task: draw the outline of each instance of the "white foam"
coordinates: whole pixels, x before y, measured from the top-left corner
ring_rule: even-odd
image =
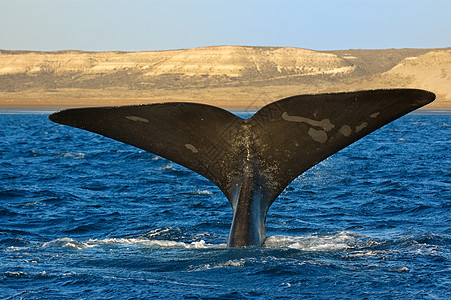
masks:
[[[29,202],[24,205],[25,206],[40,206],[38,205],[44,206],[47,204],[36,201],[33,201],[35,202]]]
[[[96,248],[112,246],[117,247],[125,247],[129,248],[134,247],[159,248],[172,248],[195,249],[218,248],[225,248],[227,244],[209,244],[202,240],[191,242],[185,242],[170,240],[163,240],[144,238],[117,238],[95,239],[90,239],[86,241],[78,241],[74,239],[65,237],[57,239],[41,244],[41,247],[46,248],[62,248],[80,250],[91,248]],[[150,233],[146,236],[156,236],[171,229],[161,229]],[[24,247],[10,247],[10,251],[24,250]]]
[[[89,243],[81,242],[78,241],[70,238],[61,238],[59,239],[54,240],[42,244],[42,247],[46,248],[47,247],[68,248],[78,250],[89,248],[96,247],[97,245]]]
[[[6,250],[9,251],[22,251],[28,249],[28,247],[24,247],[10,246],[11,247],[7,247]]]
[[[164,248],[195,249],[223,249],[228,246],[225,244],[209,244],[202,240],[191,242],[185,242],[170,240],[148,239],[149,236],[157,236],[169,230],[170,229],[164,229],[149,233],[146,238],[139,237],[137,238],[119,238],[91,239],[84,242],[79,241],[69,238],[62,238],[47,242],[42,244],[42,247],[58,247],[79,250],[96,247],[106,247],[110,246],[119,247],[128,247]],[[292,236],[272,236],[268,237],[263,246],[267,248],[286,249],[296,249],[306,251],[334,251],[355,248],[357,235],[346,231],[326,235],[314,234],[296,237]],[[244,261],[233,261],[231,260],[222,265],[214,266],[215,267],[223,267],[228,266],[239,267],[243,266]],[[359,253],[362,255],[371,255],[371,253]]]
[[[86,156],[85,155],[84,153],[60,153],[59,152],[58,157],[71,157],[75,159],[82,159]]]
[[[213,193],[207,190],[200,190],[198,189],[197,191],[193,192],[193,194],[202,195],[212,195]]]
[[[240,260],[230,260],[223,264],[218,265],[220,266],[227,267],[243,267],[244,265],[244,260],[242,259]]]
[[[238,260],[228,260],[228,261],[224,263],[214,264],[207,264],[199,266],[193,267],[192,267],[190,271],[192,272],[209,270],[213,269],[228,268],[239,268],[244,267],[245,263],[245,259],[242,259]]]
[[[272,248],[285,248],[302,250],[307,251],[334,251],[352,248],[355,246],[355,235],[349,232],[344,231],[329,235],[325,235],[313,234],[305,236],[296,237],[286,236],[274,236],[268,237],[264,244],[265,247]]]
[[[163,233],[170,231],[173,228],[159,228],[155,229],[146,233],[146,237],[149,238],[155,236],[157,236]]]
[[[108,244],[132,246],[154,247],[163,248],[173,248],[196,249],[215,248],[219,245],[208,244],[203,240],[198,241],[189,243],[167,240],[156,240],[137,238],[108,238],[110,239],[96,240],[90,240],[86,243],[101,245],[101,244],[108,245]]]
[[[410,272],[410,271],[407,267],[403,266],[405,267],[396,267],[387,269],[388,272],[392,272],[401,273]]]
[[[158,170],[175,170],[175,169],[171,163],[167,163],[169,164],[166,164],[160,167]]]

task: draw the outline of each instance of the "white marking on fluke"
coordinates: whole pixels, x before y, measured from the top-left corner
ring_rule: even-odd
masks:
[[[148,123],[149,121],[147,119],[135,116],[127,116],[126,118],[129,120],[133,121],[142,122]]]
[[[357,126],[356,127],[356,132],[358,132],[367,127],[368,123],[367,125],[367,122],[363,122],[363,123]]]
[[[339,133],[346,137],[349,137],[351,135],[352,131],[351,127],[348,125],[344,125],[339,129]]]
[[[323,143],[327,141],[328,137],[325,131],[321,130],[317,130],[313,128],[310,128],[308,132],[309,136],[315,141],[321,143]]]
[[[198,153],[199,152],[196,147],[191,144],[185,144],[185,147],[190,150],[194,153]]]
[[[302,122],[312,126],[319,127],[323,128],[325,131],[329,131],[335,127],[335,125],[331,123],[329,119],[324,119],[320,121],[315,120],[299,116],[289,116],[287,112],[283,112],[282,114],[282,118],[287,121],[294,122]]]
[[[379,116],[380,112],[376,112],[372,114],[371,113],[370,118],[377,118]]]

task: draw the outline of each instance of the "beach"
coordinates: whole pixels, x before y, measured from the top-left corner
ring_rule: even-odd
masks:
[[[119,106],[126,105],[137,105],[170,102],[187,102],[198,103],[215,106],[234,111],[255,111],[268,104],[279,99],[262,99],[244,100],[236,99],[226,100],[202,98],[196,99],[188,99],[178,98],[172,99],[118,98],[54,98],[28,97],[24,98],[18,97],[13,97],[9,98],[0,98],[0,110],[12,110],[41,111],[46,110],[50,111],[70,108],[85,107]],[[437,100],[432,103],[421,108],[419,110],[434,111],[451,111],[451,102],[447,101],[439,101]]]

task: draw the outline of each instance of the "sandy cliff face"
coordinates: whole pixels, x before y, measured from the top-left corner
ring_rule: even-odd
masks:
[[[451,49],[412,49],[317,51],[295,48],[220,46],[180,50],[145,52],[96,52],[66,51],[50,52],[0,51],[0,105],[4,106],[7,100],[11,103],[15,99],[39,98],[43,104],[49,99],[69,99],[94,98],[100,106],[104,104],[100,99],[117,99],[110,103],[118,104],[137,103],[160,101],[188,100],[198,102],[213,100],[223,103],[255,102],[257,106],[282,97],[303,93],[331,92],[378,88],[411,87],[428,89],[440,96],[434,105],[438,108],[451,107]]]
[[[60,74],[68,73],[95,74],[112,73],[122,71],[136,72],[145,76],[173,75],[192,76],[198,76],[259,77],[267,78],[278,74],[280,76],[349,73],[354,69],[353,65],[333,54],[294,48],[271,48],[255,47],[223,46],[221,47],[210,47],[171,51],[126,53],[114,52],[93,53],[72,51],[56,52],[32,52],[20,54],[12,52],[6,52],[0,53],[0,75],[23,74],[37,74],[41,72]]]
[[[451,99],[451,50],[444,50],[440,51],[432,51],[418,57],[408,57],[385,74],[389,76],[405,78],[411,81],[411,85],[436,92],[440,98],[444,98]]]
[[[112,52],[86,52],[72,51],[50,52],[30,52],[22,53],[3,51],[0,55],[0,75],[17,74],[24,74],[35,75],[39,73],[51,73],[60,74],[71,73],[92,74],[119,71],[120,70],[138,70],[147,68],[151,65],[156,63],[167,58],[163,53],[155,52],[128,53]]]
[[[166,74],[178,74],[186,76],[224,76],[240,78],[254,78],[259,79],[277,76],[310,75],[314,75],[322,73],[343,73],[352,71],[353,67],[335,55],[308,50],[292,48],[266,48],[244,47],[232,47],[220,47],[191,49],[174,55],[163,62],[151,68],[145,75],[152,76],[156,76]]]

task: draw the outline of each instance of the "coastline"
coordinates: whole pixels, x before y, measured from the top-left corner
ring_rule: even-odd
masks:
[[[180,99],[169,100],[163,99],[123,98],[33,98],[26,97],[22,98],[0,98],[0,111],[56,111],[64,109],[86,107],[118,106],[131,105],[140,105],[169,102],[185,102],[198,103],[220,107],[227,110],[234,111],[256,111],[274,101],[270,100],[235,100],[230,99],[226,100],[213,99],[200,101],[191,99],[186,100]],[[451,105],[446,102],[432,103],[417,110],[419,111],[428,112],[451,112]]]

